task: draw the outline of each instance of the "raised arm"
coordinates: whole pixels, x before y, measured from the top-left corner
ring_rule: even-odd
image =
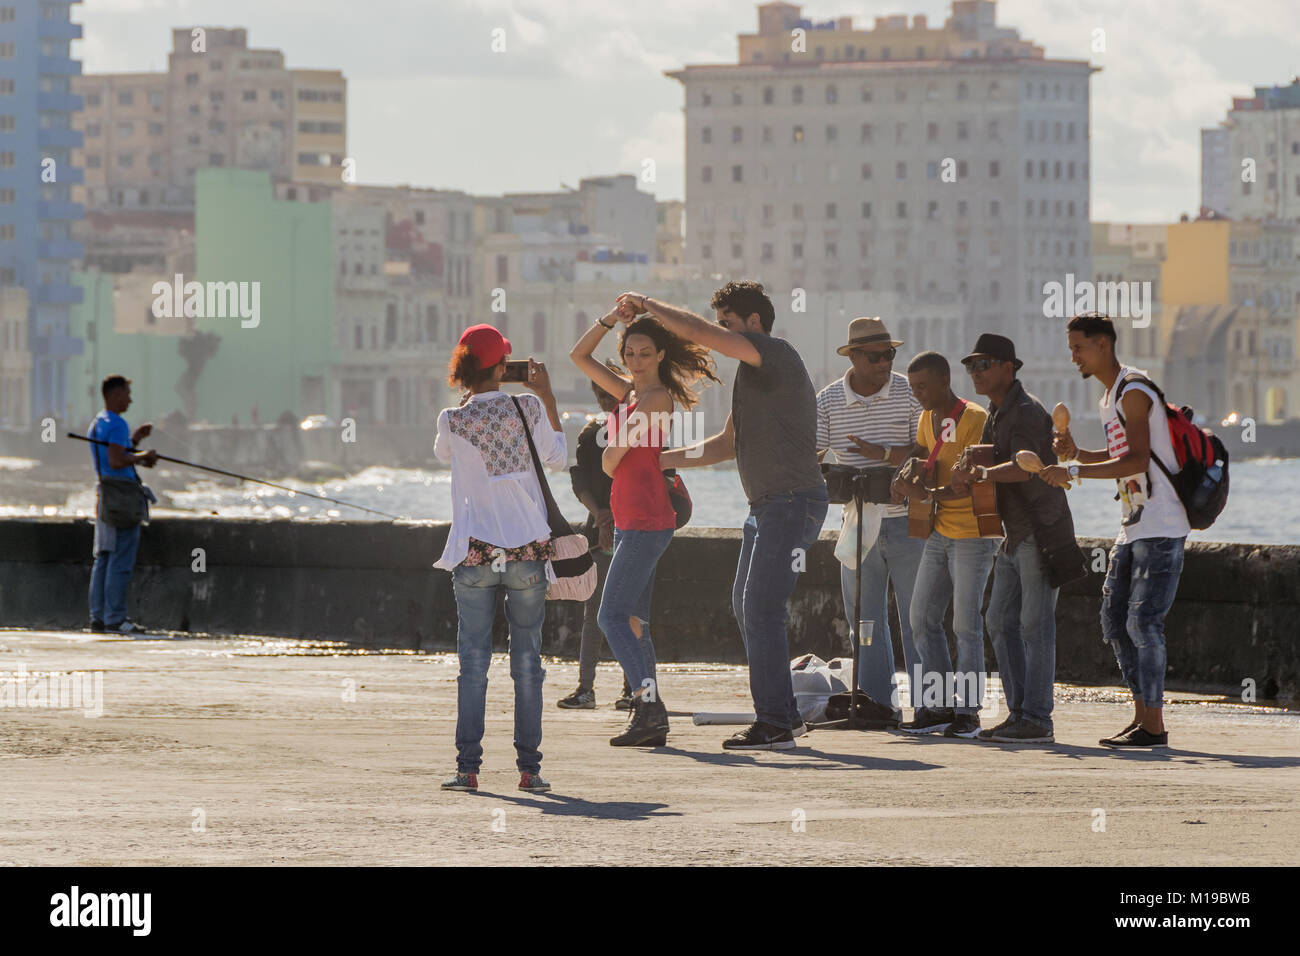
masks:
[[[715,323],[710,322],[690,311],[647,297],[635,292],[627,292],[619,296],[619,304],[626,309],[623,316],[629,316],[634,309],[636,313],[649,313],[675,334],[727,356],[758,368],[761,364],[761,356],[752,343],[742,334],[730,331]]]
[[[735,440],[733,420],[730,414],[723,431],[692,446],[663,452],[660,459],[661,467],[665,469],[672,468],[701,467],[715,464],[735,458]]]
[[[579,369],[601,388],[620,402],[624,401],[631,386],[631,380],[615,373],[593,357],[594,350],[620,317],[619,309],[615,307],[586,331],[570,351],[570,358]]]

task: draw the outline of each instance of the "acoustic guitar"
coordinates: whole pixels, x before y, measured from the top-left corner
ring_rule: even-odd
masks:
[[[1003,537],[1001,518],[997,508],[996,489],[992,481],[973,482],[970,488],[970,506],[981,537]],[[932,499],[928,501],[913,496],[909,500],[908,531],[909,537],[928,538],[933,530],[939,502]],[[994,446],[989,444],[967,446],[959,460],[957,465],[992,467],[995,463]],[[913,459],[904,469],[900,476],[907,480],[920,480],[925,487],[932,492],[938,490],[929,487],[924,474],[923,463],[918,459]]]

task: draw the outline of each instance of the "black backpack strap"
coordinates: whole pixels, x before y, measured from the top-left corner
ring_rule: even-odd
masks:
[[[1155,383],[1146,376],[1134,373],[1126,375],[1121,381],[1116,393],[1115,406],[1116,413],[1122,427],[1127,427],[1121,408],[1121,399],[1129,384],[1140,384],[1151,388],[1156,394],[1160,407],[1167,412],[1168,405],[1163,392]],[[1149,456],[1172,483],[1173,475],[1150,446],[1152,443],[1149,436]],[[1147,474],[1147,485],[1150,493],[1154,493],[1154,484]]]
[[[532,437],[527,419],[521,404],[515,396],[509,395],[520,416],[536,474],[540,484],[543,497],[546,505],[548,525],[555,535],[569,534],[571,531],[562,517],[551,491]],[[562,520],[557,523],[557,517]]]

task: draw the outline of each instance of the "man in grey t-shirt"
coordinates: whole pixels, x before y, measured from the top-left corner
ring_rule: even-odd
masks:
[[[790,678],[786,607],[806,558],[806,552],[820,532],[829,505],[816,453],[816,394],[801,357],[787,341],[770,335],[775,316],[773,304],[758,282],[729,282],[713,296],[717,325],[687,310],[630,292],[618,297],[626,321],[647,312],[675,334],[740,361],[733,389],[732,412],[722,432],[690,448],[665,451],[661,457],[662,468],[700,467],[734,458],[750,506],[731,599],[747,652],[756,721],[723,743],[728,750],[790,749],[795,746],[793,728],[802,727]]]

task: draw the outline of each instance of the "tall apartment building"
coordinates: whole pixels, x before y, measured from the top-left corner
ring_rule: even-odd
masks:
[[[94,209],[194,209],[194,171],[208,167],[233,167],[269,172],[274,180],[340,186],[346,152],[346,80],[340,71],[288,69],[283,51],[248,47],[247,30],[197,27],[175,29],[167,72],[83,75],[74,79],[74,90],[84,96],[85,107],[77,122],[86,139],[78,158],[86,169],[84,202]]]
[[[22,430],[31,424],[30,408],[32,359],[27,340],[29,321],[29,304],[26,290],[14,286],[0,287],[0,428]]]
[[[1275,220],[1233,220],[1207,218],[1167,225],[1167,253],[1161,269],[1162,299],[1170,338],[1166,350],[1168,388],[1212,419],[1233,412],[1271,423],[1295,416],[1300,393],[1300,270],[1296,264],[1300,245],[1300,223]]]
[[[0,3],[0,287],[21,287],[27,294],[28,325],[25,338],[31,353],[29,413],[32,419],[66,415],[69,360],[82,353],[82,343],[70,333],[69,307],[81,301],[81,290],[71,282],[71,270],[84,254],[81,244],[69,238],[71,225],[83,215],[82,207],[71,200],[70,191],[83,177],[72,156],[82,137],[72,126],[82,101],[71,87],[81,69],[80,61],[71,57],[70,43],[83,35],[81,26],[70,21],[71,3],[80,0],[13,0]]]
[[[1300,220],[1300,78],[1293,78],[1288,86],[1256,87],[1252,97],[1234,97],[1232,106],[1220,126],[1202,131],[1202,207],[1234,219],[1261,219]]]
[[[682,83],[685,95],[686,181],[686,257],[717,278],[756,278],[770,288],[782,325],[813,367],[823,361],[806,353],[824,338],[816,296],[846,291],[888,291],[901,314],[881,316],[889,323],[924,322],[955,306],[965,312],[965,343],[984,330],[1009,334],[1027,363],[1021,377],[1047,401],[1076,376],[1064,344],[1063,319],[1044,317],[1044,284],[1091,275],[1089,205],[1089,78],[1095,68],[1083,60],[1046,59],[1042,48],[997,25],[992,0],[956,0],[943,27],[931,27],[924,16],[878,17],[871,29],[857,29],[847,16],[818,25],[802,19],[799,5],[781,2],[760,5],[758,33],[739,36],[739,58],[735,64],[690,65],[666,74]],[[909,352],[936,346],[919,337],[906,346]],[[801,290],[806,311],[794,311]]]

